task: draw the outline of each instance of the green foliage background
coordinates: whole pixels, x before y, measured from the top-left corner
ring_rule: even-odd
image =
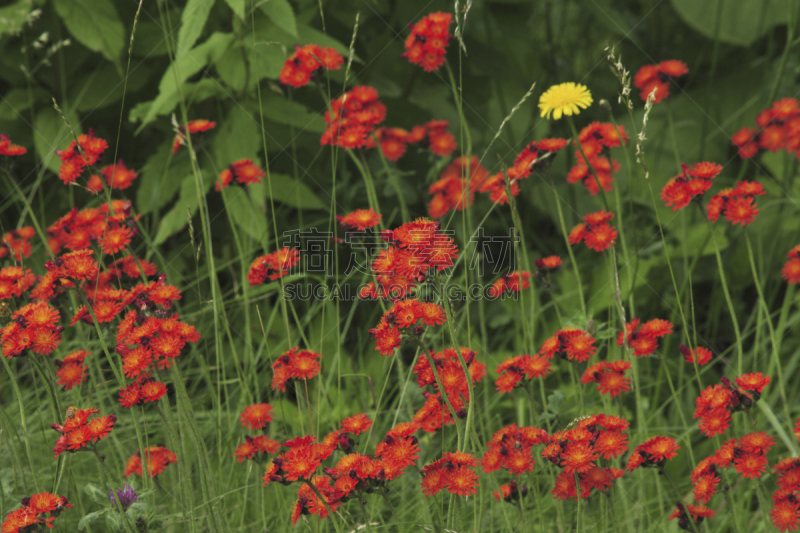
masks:
[[[367,207],[364,180],[350,160],[319,145],[325,103],[313,86],[291,91],[276,80],[284,61],[297,44],[318,43],[354,53],[350,83],[376,86],[389,112],[384,125],[408,128],[434,118],[448,119],[456,136],[469,127],[475,153],[483,154],[504,119],[535,81],[534,96],[524,101],[483,160],[494,173],[533,139],[570,135],[567,123],[541,120],[536,109],[539,94],[552,84],[573,80],[587,85],[596,99],[609,100],[617,119],[631,131],[624,108],[616,102],[620,84],[609,70],[606,45],[614,46],[629,71],[670,58],[685,61],[691,70],[665,103],[655,106],[647,128],[646,160],[656,192],[686,163],[711,159],[726,167],[717,182],[732,186],[737,178],[759,179],[768,190],[757,221],[749,230],[774,322],[782,324],[780,350],[788,391],[797,390],[798,342],[790,332],[800,317],[785,296],[779,273],[785,252],[800,241],[795,160],[770,153],[743,167],[729,138],[774,99],[800,93],[800,62],[793,46],[785,57],[790,0],[598,0],[578,1],[474,0],[466,16],[463,53],[453,40],[447,56],[463,90],[463,123],[445,71],[427,74],[400,57],[408,24],[435,10],[453,11],[452,1],[240,0],[143,1],[133,40],[136,0],[18,0],[0,8],[0,130],[30,150],[1,181],[0,217],[3,233],[37,218],[45,227],[72,207],[95,205],[100,201],[80,187],[65,188],[57,178],[60,151],[73,137],[53,103],[54,99],[77,135],[90,129],[110,142],[106,164],[114,153],[141,174],[133,188],[124,191],[142,218],[138,251],[184,291],[178,312],[202,331],[203,341],[180,362],[186,393],[170,389],[170,403],[139,413],[149,441],[179,450],[185,465],[170,469],[143,499],[149,516],[157,514],[170,531],[288,530],[292,489],[260,486],[261,466],[235,463],[230,454],[244,435],[236,419],[243,406],[261,400],[276,405],[275,437],[299,435],[301,397],[269,394],[269,362],[288,347],[275,283],[249,289],[244,278],[251,260],[282,245],[273,238],[286,230],[332,227],[333,215]],[[677,304],[666,261],[671,261],[680,285],[692,275],[682,302],[695,310],[696,336],[720,358],[702,371],[707,384],[732,375],[733,335],[706,226],[698,211],[677,214],[661,207],[667,247],[662,244],[641,169],[624,165],[615,182],[625,200],[624,224],[632,250],[631,263],[619,265],[623,298],[640,318],[668,318],[678,325]],[[423,400],[417,387],[405,385],[413,353],[404,350],[396,366],[374,351],[367,331],[382,313],[377,303],[296,302],[289,336],[324,355],[322,375],[313,391],[315,428],[324,435],[345,415],[373,411],[382,397],[374,436],[413,415]],[[561,326],[549,295],[541,293],[534,316],[523,316],[516,301],[458,308],[461,344],[476,346],[491,375],[478,390],[482,435],[489,435],[504,423],[544,424],[542,412],[562,427],[580,413],[568,373],[547,381],[548,406],[525,394],[497,395],[492,385],[496,363],[528,349],[520,323],[531,322],[535,347]],[[78,509],[58,519],[65,531],[105,504],[104,473],[87,453],[59,463],[51,458],[53,414],[43,385],[25,361],[12,361],[15,377],[22,389],[37,473],[48,487],[56,479]],[[562,179],[573,162],[567,149],[553,162],[554,183],[536,176],[523,183],[517,205],[528,258],[567,254],[553,199],[564,199],[568,228],[582,215],[600,208],[600,201]],[[691,413],[697,389],[676,350],[687,332],[680,328],[661,349],[666,361],[642,360],[642,405],[636,406],[631,395],[614,404],[630,419],[640,406],[651,430],[684,438],[680,413]],[[735,306],[746,337],[749,369],[774,373],[741,230],[728,227],[716,233]],[[605,343],[619,330],[608,266],[589,250],[575,249],[590,307],[582,314],[569,264],[551,292],[573,323],[590,326]],[[3,374],[0,398],[0,515],[31,490],[13,390]],[[422,502],[416,472],[401,479],[391,501],[370,501],[369,515],[398,531],[431,521],[447,500]],[[426,216],[427,190],[446,163],[413,148],[393,169],[411,217]],[[631,531],[665,527],[666,505],[655,478],[627,484],[623,524]],[[267,183],[218,193],[211,188],[220,170],[241,157],[270,165],[278,228],[273,228]],[[206,232],[188,150],[169,155],[176,122],[201,118],[216,121],[217,129],[194,138],[205,195]],[[60,400],[114,411],[116,389],[109,371],[94,357],[91,383]],[[403,223],[396,192],[378,155],[365,152],[387,228]],[[122,413],[107,450],[107,463],[115,476],[135,449],[132,422]],[[501,506],[489,504],[495,481],[486,477],[480,531],[506,528]],[[487,235],[505,235],[513,224],[509,209],[496,209],[484,224]],[[451,431],[424,439],[422,465],[432,458],[454,437]],[[669,466],[682,491],[687,491],[689,463],[683,455]],[[578,128],[609,116],[595,104],[577,118]],[[322,91],[338,96],[345,70],[321,80]],[[692,434],[696,458],[711,452],[713,442]],[[543,494],[544,517],[561,519],[562,510]],[[96,514],[88,527],[97,532],[119,526]],[[462,251],[468,238],[458,216],[451,223]],[[476,199],[472,225],[491,207],[487,198]],[[41,265],[47,258],[39,246],[29,264]],[[78,337],[66,340],[61,351],[84,346]],[[588,402],[593,413],[604,406],[594,392]],[[602,506],[597,524],[609,524],[612,514]],[[782,414],[775,387],[767,401]],[[16,187],[30,200],[33,212],[25,210]],[[333,530],[331,522],[311,522],[311,528]],[[713,527],[725,531],[730,519],[722,517]],[[638,107],[632,120],[640,129],[643,111]],[[786,411],[797,415],[797,395]],[[169,405],[176,411],[176,420],[166,421]],[[765,529],[762,515],[752,530]],[[340,273],[349,254],[340,254]]]

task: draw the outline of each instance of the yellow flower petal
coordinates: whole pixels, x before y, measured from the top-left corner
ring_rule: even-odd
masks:
[[[550,87],[540,98],[539,105],[541,113],[541,117],[548,118],[552,115],[554,120],[560,119],[563,115],[570,116],[579,114],[581,109],[585,109],[593,102],[591,94],[586,86],[569,82]]]

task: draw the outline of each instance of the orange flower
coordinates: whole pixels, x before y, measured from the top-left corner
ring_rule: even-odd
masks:
[[[272,413],[271,415],[272,406],[265,403],[258,403],[247,406],[240,416],[239,419],[242,424],[242,426],[251,429],[260,429],[273,420]]]
[[[187,125],[189,134],[204,132],[216,127],[216,123],[205,119],[197,119],[199,120],[190,121]],[[186,133],[187,129],[182,124],[178,129],[176,136],[173,142],[172,151],[173,155],[177,153],[181,146],[187,144]]]
[[[367,430],[371,427],[373,423],[366,414],[356,414],[344,419],[340,424],[343,430],[354,435],[358,435]]]
[[[379,225],[382,215],[377,213],[370,207],[369,209],[359,209],[344,216],[337,216],[337,219],[342,227],[342,228],[360,231]]]
[[[28,152],[24,147],[12,144],[9,138],[6,134],[0,134],[0,155],[9,156],[16,156],[23,155]]]
[[[669,82],[675,80],[672,78],[681,77],[688,73],[688,68],[684,63],[678,60],[667,60],[655,65],[648,65],[641,67],[634,77],[634,85],[641,91],[640,96],[643,101],[646,101],[649,95],[655,90],[655,97],[654,102],[658,103],[670,95]]]
[[[405,41],[405,51],[401,56],[406,58],[413,64],[421,66],[427,72],[431,72],[439,69],[445,62],[446,48],[451,37],[449,27],[452,21],[452,15],[448,13],[436,12],[426,16],[413,26],[410,34]]]

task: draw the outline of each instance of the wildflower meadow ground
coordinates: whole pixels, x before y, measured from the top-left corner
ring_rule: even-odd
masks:
[[[0,496],[0,533],[70,531],[179,532],[385,531],[510,532],[787,532],[800,528],[800,297],[794,294],[800,278],[800,114],[799,5],[792,0],[629,1],[417,0],[15,0],[0,8]]]

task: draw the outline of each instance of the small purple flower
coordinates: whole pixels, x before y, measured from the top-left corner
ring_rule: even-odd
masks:
[[[122,490],[117,490],[117,495],[119,498],[121,508],[124,513],[132,504],[138,500],[138,497],[134,489],[126,483],[125,483]],[[110,500],[112,505],[116,505],[113,489],[110,493]]]

